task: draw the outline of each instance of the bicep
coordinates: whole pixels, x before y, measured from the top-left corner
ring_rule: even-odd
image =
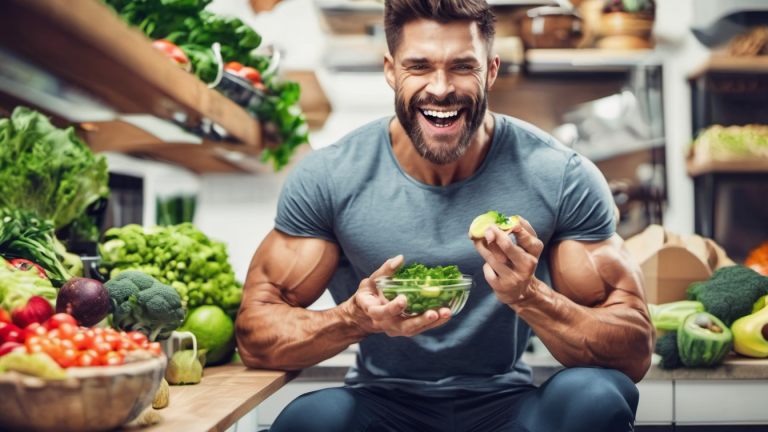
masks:
[[[643,276],[638,262],[625,245],[620,236],[615,234],[606,240],[591,242],[567,240],[558,243],[552,248],[550,258],[550,272],[554,289],[578,304],[590,307],[607,307],[623,304],[635,309],[646,310]]]
[[[336,243],[316,238],[291,236],[273,228],[256,251],[250,265],[244,289],[243,303],[282,303],[297,307],[308,307],[322,295],[336,268],[340,253],[339,247]]]

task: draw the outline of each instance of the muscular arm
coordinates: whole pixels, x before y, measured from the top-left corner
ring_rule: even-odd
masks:
[[[295,237],[273,230],[264,240],[253,257],[245,283],[242,303],[236,322],[236,335],[240,354],[246,367],[294,370],[305,368],[338,354],[351,344],[359,341],[369,334],[358,325],[350,310],[355,305],[348,301],[332,309],[321,311],[311,311],[304,309],[317,300],[324,291],[336,267],[340,254],[338,245],[321,239]]]
[[[649,368],[655,340],[655,334],[647,309],[643,287],[643,277],[638,264],[617,234],[605,241],[597,242],[583,242],[567,240],[556,245],[551,252],[550,269],[554,291],[538,280],[533,286],[535,294],[512,306],[516,311],[531,327],[557,360],[567,367],[582,366],[596,366],[616,369],[623,372],[635,382],[640,381]]]

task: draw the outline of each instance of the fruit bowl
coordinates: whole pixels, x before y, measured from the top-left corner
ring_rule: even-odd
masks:
[[[135,418],[152,403],[155,394],[164,375],[167,361],[165,356],[158,356],[143,361],[116,366],[76,367],[67,369],[67,379],[46,379],[15,373],[4,373],[0,375],[0,429],[12,431],[67,432],[94,432],[111,430]]]
[[[394,279],[390,277],[379,277],[374,281],[387,299],[391,301],[401,294],[405,295],[407,299],[407,305],[403,313],[407,316],[417,316],[429,310],[436,310],[445,307],[451,310],[452,315],[459,313],[464,306],[474,284],[473,276],[462,274],[460,278],[448,279]]]

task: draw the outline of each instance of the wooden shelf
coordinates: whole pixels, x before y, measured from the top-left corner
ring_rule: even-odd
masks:
[[[618,50],[596,49],[530,49],[525,52],[525,57],[528,70],[533,73],[538,72],[625,72],[639,66],[657,66],[661,64],[654,54],[654,50]]]
[[[758,74],[768,74],[768,55],[752,57],[735,57],[719,55],[712,55],[708,61],[688,77],[689,80],[693,80],[707,73],[735,73]]]
[[[121,129],[114,121],[97,129],[102,132],[84,134],[87,141],[97,151],[107,150],[124,151],[129,148],[140,147],[141,153],[169,160],[199,172],[220,171],[244,171],[223,160],[217,147],[225,153],[233,149],[250,156],[260,153],[264,148],[261,125],[242,108],[192,75],[178,68],[152,46],[151,41],[138,30],[130,28],[105,5],[96,0],[7,0],[0,3],[0,48],[61,81],[57,88],[70,86],[84,93],[85,99],[91,99],[114,111],[116,121],[122,114],[146,114],[182,127],[189,131],[200,131],[204,125],[214,123],[224,136],[223,141],[214,141],[211,136],[200,136],[200,144],[190,153],[180,144],[162,140],[147,132],[124,134],[114,132]],[[20,101],[46,112],[51,111],[25,97],[4,92],[0,99]],[[197,155],[192,161],[186,155]]]
[[[735,161],[696,161],[689,158],[686,163],[687,167],[687,171],[690,177],[695,177],[706,174],[713,173],[768,173],[768,158],[758,158]]]

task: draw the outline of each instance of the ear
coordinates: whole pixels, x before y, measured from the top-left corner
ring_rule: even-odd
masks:
[[[498,55],[494,55],[493,59],[489,61],[488,66],[487,83],[487,87],[490,89],[494,84],[499,72],[500,66],[500,59]]]
[[[387,53],[384,57],[384,67],[385,77],[390,87],[395,91],[395,69],[394,60],[391,54]]]

